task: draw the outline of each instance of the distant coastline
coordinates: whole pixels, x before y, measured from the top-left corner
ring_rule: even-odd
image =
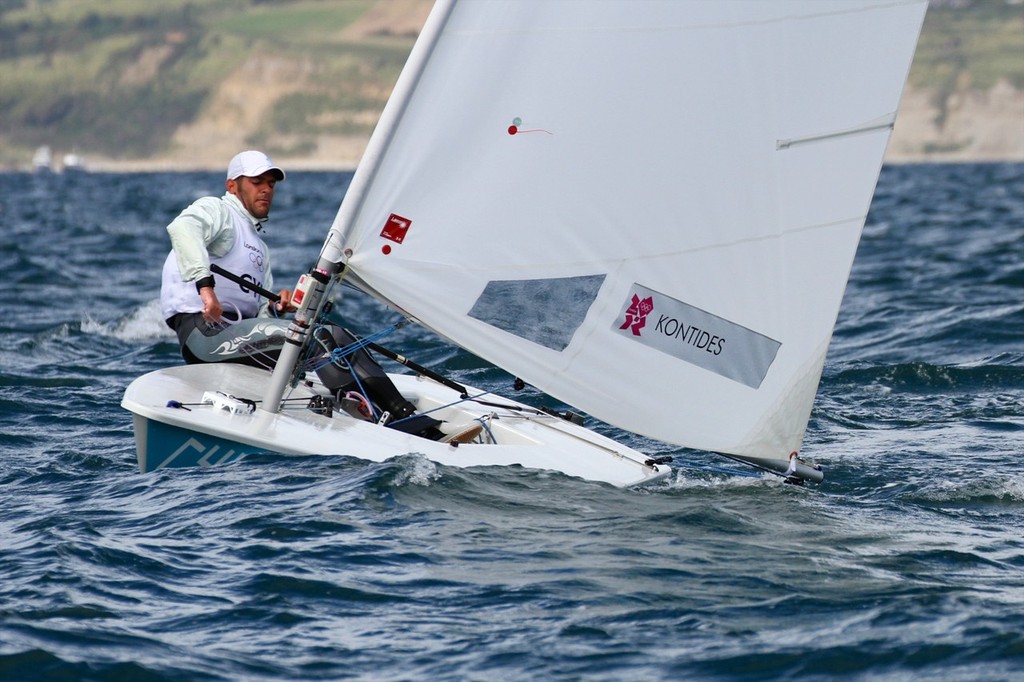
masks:
[[[78,157],[79,169],[120,172],[218,170],[239,149],[258,147],[270,152],[278,162],[297,170],[352,170],[357,166],[396,77],[432,4],[431,0],[366,0],[357,13],[342,3],[255,3],[241,11],[229,0],[192,4],[178,12],[89,0],[51,0],[48,4],[0,13],[0,29],[10,48],[0,58],[6,71],[0,94],[0,170],[31,171],[35,149],[50,147],[53,172],[63,172],[64,159]],[[886,158],[886,163],[1024,162],[1024,0],[931,0]]]
[[[971,91],[950,96],[940,127],[935,93],[909,86],[904,93],[885,163],[1024,162],[1024,93],[1001,81],[988,92]],[[143,172],[220,170],[235,148],[246,146],[244,139],[232,140],[230,134],[222,134],[216,143],[193,131],[178,135],[174,151],[147,158],[132,159],[84,158],[87,170],[109,172]],[[368,141],[366,136],[321,136],[314,151],[299,155],[275,155],[276,161],[296,170],[350,171],[355,169]],[[23,167],[6,170],[27,170]]]

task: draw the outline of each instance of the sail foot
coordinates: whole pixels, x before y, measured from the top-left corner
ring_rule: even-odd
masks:
[[[785,477],[788,482],[801,483],[805,481],[820,483],[824,480],[824,473],[820,465],[801,459],[796,452],[792,452],[787,459],[749,456],[720,453],[729,458]]]

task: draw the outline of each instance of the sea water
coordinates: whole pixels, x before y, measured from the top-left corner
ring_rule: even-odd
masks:
[[[803,450],[826,468],[825,484],[798,488],[706,453],[674,449],[602,426],[607,433],[655,454],[675,456],[676,471],[667,482],[633,491],[522,468],[449,469],[411,455],[376,465],[352,458],[260,455],[230,466],[137,473],[130,415],[118,405],[126,384],[142,373],[181,362],[173,336],[158,318],[159,270],[169,244],[163,227],[192,199],[222,189],[221,174],[141,174],[5,175],[0,200],[0,275],[4,300],[0,337],[0,680],[279,680],[283,679],[438,680],[1013,680],[1024,672],[1024,164],[891,166],[882,173],[837,327]],[[343,173],[294,173],[280,186],[268,232],[279,286],[288,286],[311,265],[350,177]],[[386,343],[462,382],[509,391],[512,377],[418,329],[406,326]],[[348,291],[339,305],[358,331],[369,332],[395,320],[392,313]]]

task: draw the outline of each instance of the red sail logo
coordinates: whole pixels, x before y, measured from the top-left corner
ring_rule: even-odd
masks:
[[[411,220],[392,213],[388,218],[380,234],[380,236],[400,244],[402,243],[411,225]]]
[[[619,328],[620,330],[629,328],[636,337],[642,335],[640,331],[645,325],[648,314],[653,311],[654,307],[652,297],[648,297],[641,299],[638,295],[633,294],[631,303],[625,313],[625,320]]]

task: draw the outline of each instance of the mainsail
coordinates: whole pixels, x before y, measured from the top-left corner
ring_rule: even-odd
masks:
[[[783,458],[800,447],[853,258],[870,203],[926,7],[924,0],[692,0],[554,1],[491,0],[437,4],[343,204],[323,255],[345,262],[358,285],[451,341],[581,410],[622,428],[667,442],[742,456]]]

